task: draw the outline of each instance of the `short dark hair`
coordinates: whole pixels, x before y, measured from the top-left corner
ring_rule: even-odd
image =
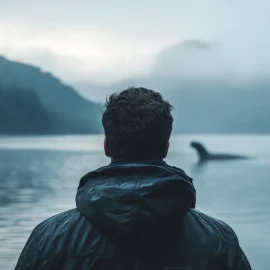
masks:
[[[152,90],[141,87],[132,87],[125,90],[110,95],[105,104],[105,110],[103,114],[102,121],[105,133],[106,140],[111,152],[113,158],[127,159],[154,158],[162,158],[172,131],[173,119],[171,112],[173,108],[169,102],[164,100],[161,94]]]

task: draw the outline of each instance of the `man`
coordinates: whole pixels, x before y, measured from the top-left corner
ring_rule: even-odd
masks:
[[[224,269],[243,270],[251,270],[250,265],[239,245],[237,237],[232,229],[224,223],[195,210],[196,193],[191,179],[180,169],[167,165],[163,160],[167,155],[173,120],[171,113],[172,107],[159,93],[143,88],[130,88],[119,93],[112,94],[107,102],[102,121],[105,132],[104,150],[106,155],[112,159],[110,165],[100,168],[85,175],[80,182],[76,198],[76,208],[55,216],[39,224],[32,233],[18,261],[17,270],[35,269],[51,270],[55,269],[74,270],[130,270],[134,269],[155,270],[220,270]]]

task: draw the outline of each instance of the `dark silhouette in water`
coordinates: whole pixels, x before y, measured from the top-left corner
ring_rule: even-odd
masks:
[[[213,160],[219,160],[217,161],[227,160],[246,159],[248,159],[248,157],[239,155],[227,154],[215,154],[209,153],[206,149],[201,143],[193,141],[190,145],[191,147],[195,148],[199,156],[200,162],[203,162]]]

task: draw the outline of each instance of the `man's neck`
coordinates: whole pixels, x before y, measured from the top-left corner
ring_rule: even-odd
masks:
[[[164,160],[160,158],[138,158],[140,159],[132,158],[128,159],[120,158],[111,158],[111,165],[122,164],[132,163],[143,164],[166,164]]]

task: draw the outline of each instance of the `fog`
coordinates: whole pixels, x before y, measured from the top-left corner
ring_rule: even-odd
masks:
[[[214,76],[245,80],[245,79],[267,77],[270,69],[270,55],[269,50],[270,42],[268,26],[270,22],[270,4],[268,0],[252,1],[216,1],[212,0],[194,1],[180,1],[176,0],[164,1],[114,1],[112,6],[111,1],[56,1],[49,0],[45,2],[25,1],[1,1],[0,16],[0,53],[12,59],[40,66],[44,69],[52,72],[63,80],[76,86],[84,85],[109,85],[127,79],[150,75],[154,73],[160,76],[170,76],[189,75],[193,77]],[[182,46],[183,42],[192,40],[205,45],[204,47]]]

